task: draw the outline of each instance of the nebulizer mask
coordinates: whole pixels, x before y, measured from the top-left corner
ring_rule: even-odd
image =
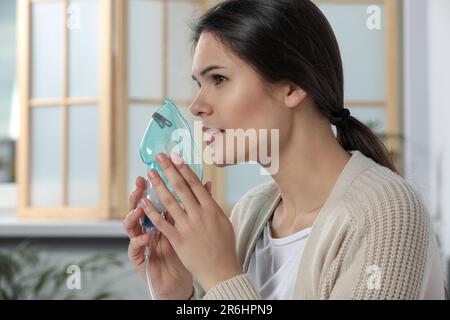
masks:
[[[180,201],[156,160],[158,154],[163,153],[170,157],[171,152],[176,152],[197,176],[201,182],[203,178],[203,168],[201,155],[196,145],[188,123],[176,105],[171,100],[166,99],[163,105],[154,112],[142,139],[140,147],[140,155],[142,160],[146,165],[148,170],[155,169],[163,181],[178,203],[180,203]],[[149,200],[158,212],[164,216],[167,210],[161,202],[148,179],[146,191],[143,196]],[[141,227],[144,232],[152,233],[152,241],[157,241],[159,232],[145,214],[141,222]],[[149,272],[149,259],[151,252],[149,244],[145,253],[145,268],[149,290],[152,299],[155,300]]]

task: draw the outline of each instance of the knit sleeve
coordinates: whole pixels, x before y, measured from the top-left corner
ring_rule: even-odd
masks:
[[[209,300],[262,300],[253,285],[250,279],[244,274],[242,274],[226,280],[218,284],[212,288],[206,293],[198,282],[194,280],[194,292],[190,300],[202,300],[200,299]]]
[[[242,274],[224,281],[218,284],[209,290],[203,298],[205,300],[262,300],[253,285],[251,281],[246,274]]]
[[[429,254],[430,224],[427,214],[419,197],[408,184],[394,181],[377,190],[371,190],[367,195],[367,206],[359,208],[363,211],[364,228],[358,228],[359,232],[354,232],[350,237],[348,248],[343,247],[347,252],[342,254],[342,262],[337,264],[342,268],[334,270],[336,277],[327,277],[331,281],[329,298],[362,299],[420,299],[427,260]]]
[[[261,298],[258,294],[256,290],[253,286],[249,278],[244,274],[242,274],[235,277],[226,280],[218,284],[212,288],[206,293],[198,282],[194,280],[194,292],[190,300],[257,300],[261,300]]]

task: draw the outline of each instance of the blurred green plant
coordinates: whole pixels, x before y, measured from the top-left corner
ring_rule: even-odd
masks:
[[[394,162],[401,173],[403,172],[403,151],[402,153],[404,142],[404,134],[389,134],[382,130],[382,122],[375,120],[372,120],[364,122],[372,131],[374,131],[384,144],[387,145],[388,139],[393,139],[398,141],[401,149],[397,151],[389,150],[389,152]]]
[[[124,264],[118,258],[116,253],[111,252],[95,254],[77,262],[62,265],[54,264],[49,264],[49,261],[39,249],[29,241],[25,240],[12,250],[0,250],[0,300],[13,300],[70,299],[85,299],[90,300],[113,299],[119,299],[116,293],[107,288],[114,282],[108,281],[93,292],[88,294],[85,290],[69,290],[66,285],[67,280],[70,275],[66,269],[71,265],[77,265],[83,273],[82,279],[86,279],[105,274],[108,269],[115,266],[121,266]]]

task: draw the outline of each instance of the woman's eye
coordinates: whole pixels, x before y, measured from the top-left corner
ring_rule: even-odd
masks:
[[[215,82],[215,85],[219,85],[220,84],[224,81],[228,79],[227,78],[221,75],[213,75],[213,78]]]

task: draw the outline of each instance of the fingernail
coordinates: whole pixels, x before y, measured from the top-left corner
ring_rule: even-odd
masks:
[[[158,160],[156,161],[160,163],[164,162],[165,158],[165,155],[163,153],[159,153],[157,156],[156,160]]]
[[[182,160],[178,153],[174,152],[172,152],[170,156],[170,157],[172,161],[175,165],[181,165],[183,161]]]

